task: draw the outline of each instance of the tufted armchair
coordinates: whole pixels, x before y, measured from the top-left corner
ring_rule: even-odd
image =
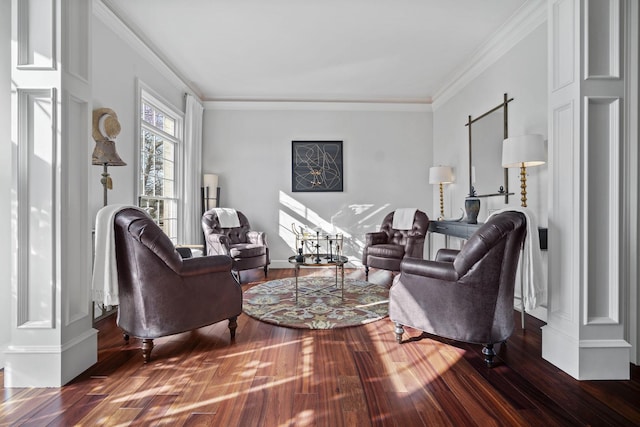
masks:
[[[395,332],[397,341],[401,342],[404,331],[403,325],[454,340],[484,345],[483,352],[487,365],[492,367],[494,354],[493,344],[505,341],[512,334],[514,327],[514,317],[513,308],[515,279],[520,252],[526,233],[526,218],[521,212],[507,211],[493,216],[471,236],[461,250],[442,249],[437,253],[435,261],[416,259],[405,259],[400,266],[401,274],[395,278],[389,294],[389,317],[396,325]]]
[[[242,290],[231,274],[232,260],[226,256],[214,256],[183,259],[170,240],[152,219],[139,210],[126,208],[116,214],[114,222],[116,263],[117,267],[119,301],[117,324],[123,331],[128,341],[129,335],[141,338],[144,361],[148,363],[153,345],[153,339],[192,330],[228,319],[230,333],[233,340],[237,324],[236,318],[242,311]]]
[[[400,229],[394,228],[394,217],[396,211],[389,213],[383,220],[379,231],[365,234],[366,241],[363,253],[362,262],[365,267],[365,275],[368,280],[369,267],[394,271],[399,271],[401,262],[405,257],[423,258],[425,238],[429,225],[429,218],[423,211],[416,210],[414,216],[412,225],[406,229]]]
[[[205,237],[207,255],[227,255],[233,259],[233,269],[240,281],[240,271],[257,268],[263,268],[265,277],[267,277],[270,260],[266,233],[252,230],[248,220],[242,212],[236,211],[239,222],[239,227],[225,228],[221,226],[216,209],[211,209],[203,214],[202,225]]]

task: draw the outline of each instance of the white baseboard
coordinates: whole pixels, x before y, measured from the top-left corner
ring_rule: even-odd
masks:
[[[592,340],[579,340],[562,332],[546,324],[542,329],[542,357],[568,374],[579,380],[628,380],[630,376],[630,344],[622,339]]]
[[[63,345],[40,346],[36,345],[13,346],[9,345],[5,352],[4,387],[60,387],[69,382],[97,362],[97,330],[91,328],[82,335]]]

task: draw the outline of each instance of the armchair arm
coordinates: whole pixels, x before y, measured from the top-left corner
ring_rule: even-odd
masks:
[[[454,282],[458,279],[458,275],[454,268],[452,263],[426,260],[415,258],[405,258],[401,263],[400,268],[401,274],[410,274],[442,280]]]
[[[441,249],[437,252],[435,260],[437,261],[444,262],[453,262],[460,250],[442,248],[444,249]]]
[[[383,244],[387,242],[388,238],[387,234],[384,232],[379,231],[375,232],[370,232],[365,234],[365,245],[363,249],[362,260],[363,265],[367,266],[368,247],[374,245],[379,244]]]
[[[249,230],[246,235],[249,243],[265,246],[267,246],[267,237],[265,232],[259,231]]]
[[[379,232],[370,232],[365,234],[366,242],[366,246],[369,246],[377,244],[383,244],[387,242],[388,238],[387,234],[384,232],[377,231]]]
[[[424,234],[419,236],[408,236],[405,246],[405,256],[415,258],[423,258],[425,238]]]
[[[183,261],[183,267],[180,274],[187,277],[219,272],[231,272],[232,264],[232,259],[227,256],[207,256],[205,257],[200,257],[185,259]]]
[[[229,247],[229,239],[227,235],[214,233],[205,234],[207,250],[207,255],[225,255],[230,256]]]

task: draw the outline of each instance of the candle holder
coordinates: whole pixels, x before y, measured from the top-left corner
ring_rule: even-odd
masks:
[[[320,247],[319,240],[319,231],[316,231],[316,246],[315,244],[316,250],[316,254],[315,263],[317,264],[321,263],[321,260],[319,251]]]
[[[329,239],[329,246],[328,244],[329,250],[329,261],[332,262],[333,262],[333,252],[332,254],[333,240],[331,239]]]

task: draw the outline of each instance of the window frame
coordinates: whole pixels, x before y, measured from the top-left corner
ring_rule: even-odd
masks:
[[[135,205],[140,207],[143,199],[149,197],[145,195],[142,187],[141,170],[142,166],[141,151],[143,142],[142,137],[144,130],[149,130],[174,144],[174,175],[173,179],[174,187],[174,197],[151,197],[153,199],[174,201],[176,210],[176,236],[169,236],[175,245],[182,240],[183,215],[183,208],[182,203],[183,197],[184,143],[184,113],[177,109],[140,80],[137,80],[136,108],[135,113],[136,133],[135,154],[136,164],[134,184]],[[149,124],[142,119],[142,103],[150,104],[153,108],[161,111],[175,121],[175,135],[169,134]]]

